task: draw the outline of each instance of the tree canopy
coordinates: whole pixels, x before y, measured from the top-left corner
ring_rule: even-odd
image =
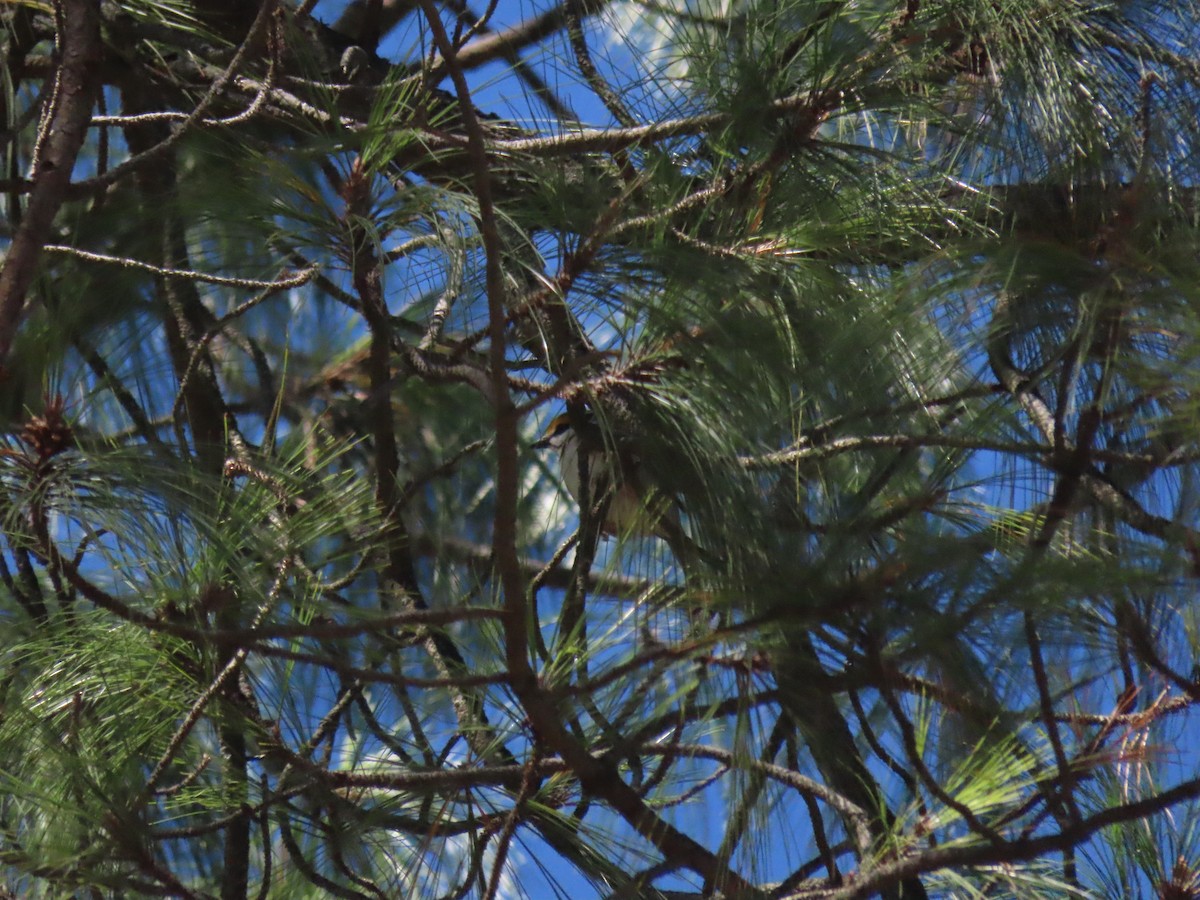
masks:
[[[472,5],[464,0],[8,0],[2,3],[3,210],[0,240],[0,885],[12,896],[639,898],[1200,897],[1200,619],[1200,233],[1200,5],[1132,0],[573,0]],[[555,415],[588,452],[569,457],[534,445]],[[635,521],[611,514],[628,492],[645,510]]]

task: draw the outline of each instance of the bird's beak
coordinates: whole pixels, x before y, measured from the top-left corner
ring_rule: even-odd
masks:
[[[532,448],[537,450],[549,448],[551,445],[549,437],[543,437],[531,445]]]

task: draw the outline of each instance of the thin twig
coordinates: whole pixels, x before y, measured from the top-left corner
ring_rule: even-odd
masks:
[[[275,291],[302,286],[312,280],[317,273],[318,267],[316,263],[296,274],[268,281],[224,276],[192,270],[163,267],[129,257],[120,257],[99,253],[65,245],[47,244],[44,248],[45,252],[67,254],[87,261],[111,264],[147,272],[165,278],[172,278],[236,288]],[[245,309],[240,307],[223,318],[227,320],[241,314]]]

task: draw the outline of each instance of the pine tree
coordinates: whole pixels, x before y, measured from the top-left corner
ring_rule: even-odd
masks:
[[[1196,221],[1200,5],[1139,0],[768,0],[541,5],[291,0],[13,0],[2,5],[4,161],[0,307],[0,885],[10,896],[349,897],[1200,897],[1197,758],[1200,398],[1200,259]],[[534,446],[554,417],[591,452],[568,456]]]

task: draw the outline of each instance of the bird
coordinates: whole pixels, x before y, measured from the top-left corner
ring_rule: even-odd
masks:
[[[580,506],[601,511],[600,533],[613,536],[656,536],[666,542],[679,565],[685,569],[705,554],[684,531],[677,499],[657,489],[628,440],[605,440],[605,435],[590,413],[560,413],[550,421],[542,437],[532,445],[536,449],[551,449],[557,452],[563,485]],[[586,478],[587,493],[580,489]]]

